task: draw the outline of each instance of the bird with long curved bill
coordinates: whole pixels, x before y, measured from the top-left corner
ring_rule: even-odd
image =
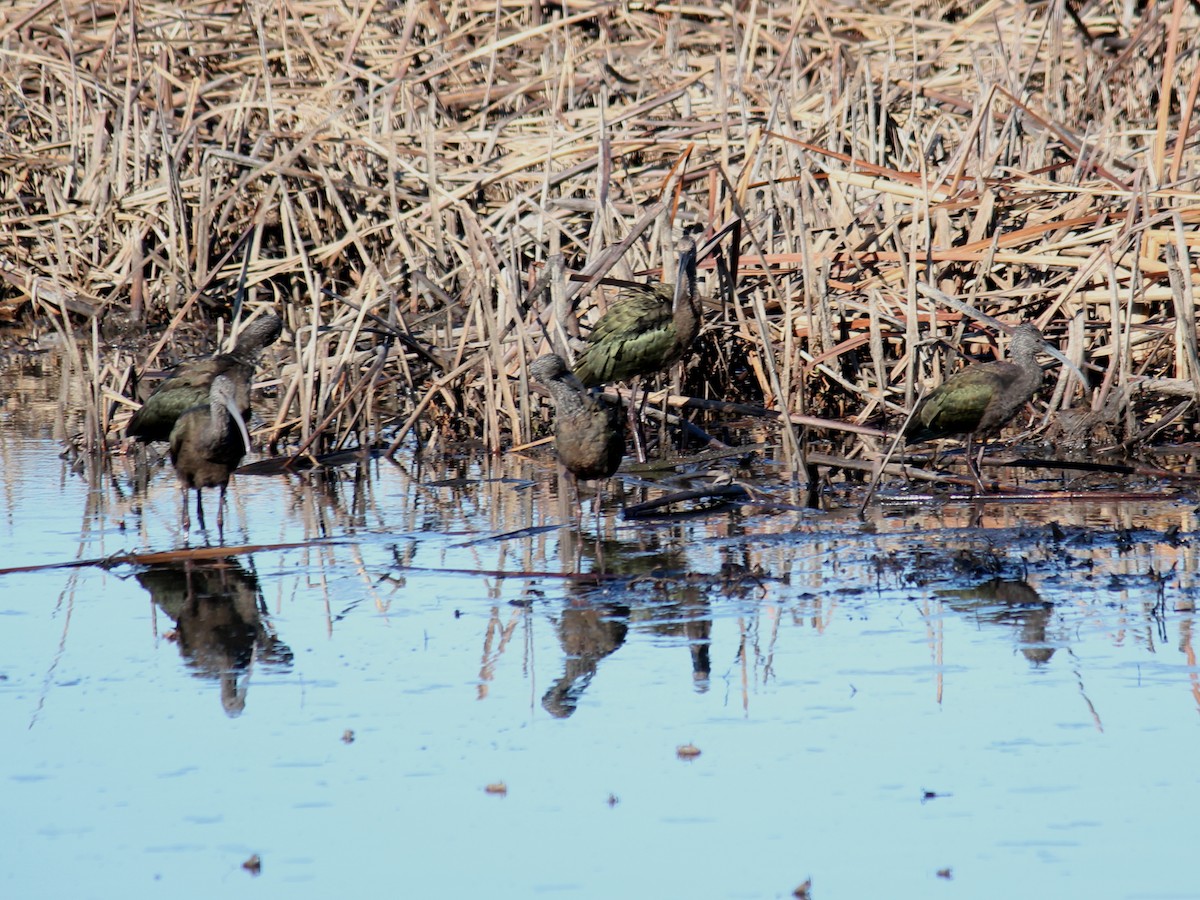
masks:
[[[229,479],[250,447],[250,438],[237,401],[237,384],[232,378],[222,374],[213,379],[206,402],[192,406],[179,415],[169,435],[170,455],[181,488],[183,529],[187,532],[191,525],[188,509],[188,491],[195,489],[197,514],[200,530],[205,530],[202,490],[207,487],[217,487],[219,491],[217,522],[219,540],[223,543],[223,512]]]
[[[555,440],[557,453],[564,466],[580,480],[606,479],[616,472],[624,453],[625,445],[622,419],[614,405],[589,392],[560,356],[550,353],[537,359],[529,367],[530,375],[548,389],[556,407]]]
[[[576,361],[574,372],[583,385],[592,387],[619,381],[633,380],[662,371],[684,357],[699,332],[700,314],[696,289],[697,248],[694,239],[686,238],[681,246],[675,283],[651,283],[641,286],[624,288],[616,301],[600,319],[586,338],[586,345]],[[630,400],[630,417],[637,440],[635,404]],[[637,446],[639,460],[644,461],[644,450],[639,439]]]
[[[231,351],[202,359],[183,362],[159,384],[144,404],[131,418],[126,428],[126,434],[143,442],[168,441],[177,419],[188,409],[207,403],[211,385],[219,374],[233,380],[237,405],[244,420],[250,416],[250,391],[259,357],[264,349],[275,342],[282,332],[282,319],[269,313],[251,321],[241,333]]]
[[[529,367],[530,376],[547,388],[555,405],[555,446],[560,463],[578,480],[608,479],[618,470],[625,451],[625,437],[624,420],[617,407],[587,389],[558,354],[549,354],[536,359]]]
[[[976,435],[985,436],[1002,428],[1029,402],[1043,382],[1043,371],[1036,358],[1039,353],[1048,354],[1072,370],[1086,384],[1083,374],[1067,357],[1047,342],[1036,325],[1025,323],[1013,330],[1008,360],[972,364],[951,376],[922,399],[903,431],[904,438],[912,443],[965,435],[968,467],[980,490],[984,488],[979,470],[987,440],[981,443],[978,460],[973,456],[972,445]]]

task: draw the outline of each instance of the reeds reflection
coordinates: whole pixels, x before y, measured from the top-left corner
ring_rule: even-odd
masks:
[[[214,560],[190,560],[156,565],[136,574],[137,580],[150,594],[155,604],[176,623],[175,638],[183,658],[196,677],[219,680],[221,704],[228,716],[237,717],[244,711],[249,680],[254,663],[289,668],[293,659],[292,650],[276,636],[270,625],[257,577],[233,557]]]

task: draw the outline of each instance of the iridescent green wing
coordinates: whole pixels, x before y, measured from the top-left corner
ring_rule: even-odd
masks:
[[[996,376],[985,369],[976,368],[964,371],[950,378],[926,397],[906,432],[906,438],[918,441],[969,433],[975,431],[999,387]]]
[[[126,431],[128,436],[137,437],[145,441],[168,440],[175,421],[187,410],[196,405],[207,405],[210,386],[216,375],[229,371],[235,364],[228,358],[218,357],[187,362],[180,365],[174,373],[161,382],[143,406],[131,419]],[[244,409],[248,409],[248,384],[243,401],[240,390],[238,399]]]
[[[676,338],[671,328],[672,320],[670,305],[673,289],[672,285],[656,284],[645,288],[634,288],[623,291],[619,299],[601,319],[587,338],[588,346],[576,364],[576,374],[585,385],[594,385],[624,380],[657,371],[672,361],[676,346]]]

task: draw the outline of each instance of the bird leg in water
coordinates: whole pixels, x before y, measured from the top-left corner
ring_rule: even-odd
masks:
[[[206,525],[203,506],[202,495],[202,489],[198,488],[196,491],[196,511],[199,528],[201,532],[206,532]],[[184,487],[182,490],[183,529],[186,535],[191,529],[191,523],[188,505],[188,488]],[[218,526],[220,529],[221,515],[220,506],[218,509]]]
[[[630,381],[630,393],[628,407],[628,417],[634,445],[636,458],[640,464],[646,464],[647,458],[645,439],[641,426],[643,410],[648,398],[648,392],[642,389],[642,380],[639,376]],[[639,390],[641,394],[639,399]]]
[[[182,493],[183,527],[185,534],[190,531],[191,523],[188,506],[189,501],[188,492],[188,488],[184,487]],[[202,500],[202,489],[197,489],[196,493],[197,505],[197,517],[200,530],[205,532],[206,528]]]
[[[981,440],[978,455],[974,453],[973,448],[974,432],[967,434],[966,445],[966,461],[979,493],[985,493],[985,488],[982,479],[980,468],[986,447],[986,438]]]
[[[226,502],[226,493],[227,485],[219,485],[219,495],[217,515],[218,543],[223,545],[224,541],[223,530],[223,512]]]
[[[601,497],[602,485],[597,485],[596,493],[593,498],[593,505],[595,513],[594,562],[595,571],[603,574],[607,571],[605,558],[601,513]]]

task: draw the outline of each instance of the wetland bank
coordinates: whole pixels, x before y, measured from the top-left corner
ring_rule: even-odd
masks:
[[[1189,3],[792,4],[613,4],[59,3],[18,0],[0,13],[0,233],[3,336],[0,717],[8,737],[2,776],[13,826],[0,856],[6,897],[371,893],[614,896],[815,897],[1002,895],[1196,896],[1186,816],[1200,796],[1193,769],[1200,687],[1192,636],[1196,590],[1196,155],[1197,13]],[[624,286],[666,281],[688,236],[697,242],[698,333],[673,371],[647,377],[649,465],[625,465],[595,499],[561,477],[549,444],[554,412],[528,366],[550,352],[570,361]],[[274,313],[283,333],[256,361],[249,467],[233,477],[222,536],[184,528],[165,444],[133,449],[123,432],[170,365],[229,349],[237,331]],[[1084,375],[1056,367],[989,452],[981,494],[955,445],[907,448],[867,487],[910,409],[967,362],[1003,356],[1014,327],[1029,322]]]

